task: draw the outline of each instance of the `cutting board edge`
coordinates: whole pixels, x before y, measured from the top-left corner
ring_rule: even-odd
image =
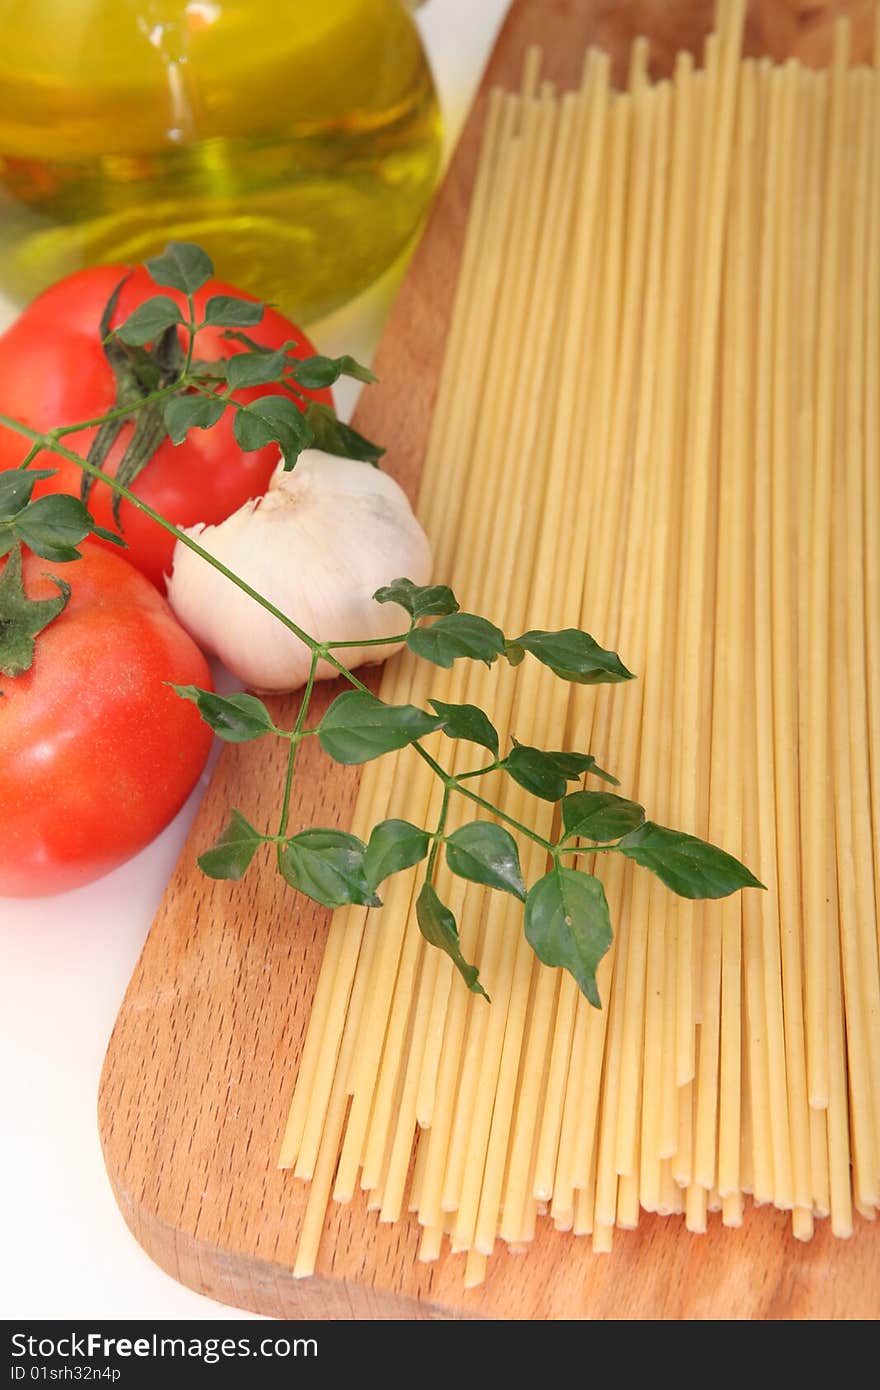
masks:
[[[637,1288],[640,1265],[619,1249],[620,1277],[628,1287],[622,1309],[606,1288],[593,1287],[576,1313],[546,1307],[537,1316],[520,1308],[499,1309],[496,1297],[484,1298],[483,1287],[465,1291],[458,1268],[459,1299],[454,1302],[404,1293],[391,1286],[380,1288],[374,1281],[320,1273],[308,1278],[295,1278],[291,1267],[251,1254],[221,1247],[164,1221],[122,1187],[104,1149],[104,1156],[112,1191],[126,1225],[143,1250],[165,1273],[195,1292],[223,1304],[270,1318],[289,1320],[442,1320],[447,1321],[564,1320],[638,1321],[869,1320],[879,1315],[868,1283],[860,1280],[858,1293],[841,1299],[841,1289],[828,1288],[828,1249],[838,1247],[842,1261],[857,1260],[863,1275],[868,1267],[868,1241],[877,1237],[876,1225],[857,1217],[852,1239],[843,1242],[832,1235],[828,1221],[821,1222],[812,1240],[804,1243],[792,1236],[789,1214],[770,1208],[757,1211],[749,1201],[743,1226],[729,1230],[712,1217],[706,1235],[687,1231],[681,1218],[668,1217],[644,1218],[672,1260],[667,1273],[674,1284],[679,1273],[674,1252],[687,1245],[685,1286],[691,1282],[691,1253],[702,1248],[707,1252],[698,1294],[669,1287],[667,1280]],[[719,1248],[747,1242],[760,1268],[761,1246],[783,1222],[787,1259],[772,1275],[732,1294],[718,1265]],[[494,1273],[502,1273],[505,1265],[523,1269],[523,1259],[500,1251],[493,1258]],[[615,1257],[585,1252],[583,1238],[575,1238],[581,1255],[604,1271]],[[623,1248],[636,1231],[618,1231]],[[570,1274],[577,1281],[580,1261],[574,1261]],[[558,1233],[542,1229],[542,1236],[559,1239]]]
[[[372,1287],[349,1279],[316,1275],[306,1279],[295,1278],[291,1269],[247,1253],[227,1251],[167,1223],[136,1200],[121,1185],[102,1142],[102,1151],[113,1195],[129,1231],[146,1254],[167,1274],[196,1293],[231,1307],[240,1308],[265,1317],[293,1320],[482,1320],[488,1315]]]

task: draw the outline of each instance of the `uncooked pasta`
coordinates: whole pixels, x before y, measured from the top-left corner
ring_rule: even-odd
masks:
[[[582,625],[641,677],[599,690],[556,682],[535,662],[514,671],[464,663],[442,671],[403,655],[383,673],[382,699],[423,705],[428,697],[489,707],[502,740],[588,749],[660,820],[724,846],[755,870],[767,889],[706,904],[680,900],[621,860],[598,858],[616,937],[597,974],[603,1008],[590,1005],[571,977],[536,960],[508,898],[439,870],[438,889],[461,925],[462,952],[477,964],[492,1005],[466,991],[449,958],[427,946],[415,923],[413,870],[394,877],[381,913],[348,907],[333,918],[279,1161],[311,1185],[295,1273],[314,1271],[328,1201],[348,1202],[361,1186],[374,1221],[419,1223],[419,1260],[460,1253],[465,1285],[478,1284],[499,1241],[520,1255],[543,1220],[611,1251],[615,1227],[635,1227],[643,1210],[681,1219],[697,1234],[716,1211],[726,1226],[759,1219],[750,1207],[768,1203],[791,1212],[793,1234],[806,1240],[822,1218],[842,1237],[880,1205],[880,979],[877,925],[880,852],[880,74],[850,63],[847,24],[839,24],[830,72],[741,57],[744,0],[724,0],[701,67],[682,53],[669,80],[650,83],[648,45],[635,42],[626,91],[612,88],[606,55],[588,51],[579,88],[561,94],[541,79],[539,51],[529,52],[520,91],[491,93],[418,511],[435,547],[437,577],[505,630]],[[442,787],[406,749],[364,768],[354,828],[360,834],[385,816],[436,816]],[[495,772],[490,794],[514,821],[527,815],[528,794]],[[545,850],[530,841],[521,861],[527,882],[545,872]],[[542,801],[533,826],[551,835],[554,806]]]

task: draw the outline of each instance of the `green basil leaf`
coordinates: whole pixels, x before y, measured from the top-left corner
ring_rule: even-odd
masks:
[[[381,902],[367,880],[364,865],[367,846],[354,835],[331,829],[312,829],[291,837],[281,846],[280,867],[285,880],[293,887],[324,906],[334,908],[349,904],[368,906],[381,906]]]
[[[644,807],[610,792],[579,791],[566,796],[561,804],[562,818],[567,838],[583,838],[598,842],[608,842],[616,840],[641,825],[645,819]]]
[[[441,585],[418,586],[407,578],[398,578],[375,592],[373,596],[374,600],[380,603],[396,603],[406,611],[415,622],[426,616],[442,616],[454,613],[460,608],[451,589]]]
[[[272,352],[258,353],[239,353],[227,359],[227,375],[230,386],[235,389],[257,386],[279,381],[283,375],[287,355],[281,350]]]
[[[426,882],[421,889],[416,902],[417,920],[421,933],[429,943],[444,951],[452,960],[471,992],[478,993],[488,1000],[488,995],[480,982],[477,968],[465,960],[461,951],[459,935],[454,915],[442,902],[431,884]]]
[[[504,656],[512,667],[516,667],[520,665],[524,659],[526,650],[514,642],[506,640],[505,645]]]
[[[24,589],[22,575],[22,556],[20,546],[16,545],[0,575],[0,673],[13,678],[29,670],[33,662],[35,650],[35,637],[62,612],[70,597],[70,585],[54,575],[47,576],[59,590],[59,597],[40,600],[30,600]]]
[[[446,841],[446,857],[448,866],[452,872],[465,879],[507,892],[522,900],[526,897],[516,842],[507,830],[495,823],[476,821],[463,826],[451,834]]]
[[[306,406],[305,416],[314,436],[314,447],[330,454],[377,464],[386,451],[347,425],[340,421],[332,407],[313,401]]]
[[[545,751],[515,742],[515,746],[505,760],[503,766],[514,780],[532,794],[550,801],[558,801],[566,794],[566,782],[576,780],[586,772],[616,785],[616,779],[599,767],[592,755],[555,751]]]
[[[186,294],[194,294],[214,273],[213,262],[200,247],[192,243],[172,241],[167,244],[163,254],[146,260],[146,267],[154,282],[162,286],[176,289]]]
[[[406,869],[422,861],[428,853],[430,838],[425,831],[407,821],[399,819],[388,819],[376,825],[372,830],[364,861],[364,869],[367,882],[377,888],[388,876]]]
[[[529,652],[562,679],[581,684],[614,683],[634,679],[616,653],[604,649],[587,633],[577,629],[566,629],[555,632],[531,630],[508,644],[508,660],[513,653],[513,664],[518,664],[518,649]]]
[[[242,343],[250,352],[267,354],[279,350],[262,343],[258,342],[249,335],[238,330],[229,329],[222,334],[224,338]],[[281,350],[285,351],[296,346],[295,340],[290,340],[281,346]]]
[[[693,899],[714,899],[724,897],[745,887],[765,887],[740,861],[721,849],[696,837],[666,828],[648,821],[625,837],[617,847],[624,855],[652,871],[674,892],[680,896]]]
[[[336,761],[347,765],[360,764],[391,751],[405,747],[439,728],[442,721],[411,705],[394,706],[386,704],[368,691],[345,691],[335,699],[323,717],[318,732],[319,742],[326,753]]]
[[[177,695],[196,704],[201,717],[222,740],[234,743],[245,742],[274,731],[274,724],[265,705],[255,696],[244,693],[238,693],[225,697],[195,686],[171,685]]]
[[[232,296],[219,295],[208,298],[205,310],[205,323],[210,325],[234,327],[252,326],[258,324],[263,318],[265,306],[262,302],[255,302]]]
[[[228,378],[227,366],[228,359],[193,359],[190,370],[190,375],[202,381],[217,382],[226,382]]]
[[[163,405],[163,417],[168,434],[175,445],[182,444],[190,428],[210,429],[219,421],[226,407],[226,403],[221,398],[194,393],[170,397]]]
[[[575,780],[586,773],[595,776],[614,785],[619,785],[618,780],[609,773],[600,768],[592,755],[560,751],[555,751],[550,754],[560,772],[570,780]]]
[[[156,340],[169,326],[183,323],[183,317],[177,304],[168,296],[156,296],[143,302],[123,323],[115,332],[117,337],[129,345],[140,346]]]
[[[456,659],[463,658],[481,660],[490,666],[504,651],[505,641],[503,633],[493,624],[481,616],[460,612],[456,612],[440,618],[429,626],[415,629],[407,635],[407,645],[418,656],[444,668],[450,668]]]
[[[283,455],[285,468],[292,468],[301,452],[313,444],[313,435],[303,415],[289,397],[278,395],[268,395],[236,410],[234,422],[235,439],[244,451],[253,451],[273,442],[278,444]],[[230,360],[230,368],[237,358]]]
[[[71,561],[80,558],[80,553],[75,547],[93,531],[93,519],[81,500],[67,494],[53,494],[30,502],[15,518],[14,526],[17,535],[33,552],[46,559],[61,562]]]
[[[499,750],[499,741],[497,732],[486,714],[476,706],[468,704],[449,704],[430,698],[429,703],[443,721],[443,732],[450,738],[470,741],[486,748],[497,758]]]
[[[0,521],[11,519],[29,503],[36,482],[55,475],[56,469],[9,469],[0,473]]]
[[[308,390],[320,390],[331,386],[342,376],[347,376],[364,383],[374,383],[377,379],[371,371],[350,356],[346,355],[335,358],[316,355],[294,361],[292,375],[297,384]]]
[[[560,772],[553,755],[527,745],[517,744],[504,762],[505,769],[512,778],[527,791],[543,799],[554,802],[560,800],[566,793],[568,779]]]
[[[207,876],[216,879],[239,880],[248,868],[257,850],[263,842],[263,837],[238,810],[233,809],[230,814],[230,820],[213,847],[198,857],[198,865]]]
[[[612,943],[612,932],[607,902],[601,882],[593,876],[579,870],[557,866],[530,888],[525,906],[525,932],[527,940],[541,961],[548,965],[565,968],[573,975],[584,995],[597,1008],[601,1007],[596,977],[597,967]]]

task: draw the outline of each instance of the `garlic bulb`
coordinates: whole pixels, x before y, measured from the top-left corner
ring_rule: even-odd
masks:
[[[186,533],[318,641],[385,637],[405,631],[410,619],[397,604],[379,604],[371,597],[378,588],[401,576],[423,585],[431,576],[430,545],[402,490],[390,476],[366,463],[307,449],[291,472],[278,465],[264,497],[250,501],[217,526],[194,525]],[[175,548],[167,595],[178,618],[203,649],[217,655],[228,669],[250,687],[264,691],[293,690],[306,682],[310,663],[310,650],[275,618],[180,541]],[[381,662],[395,649],[393,645],[345,649],[341,655],[347,666]],[[331,678],[339,673],[324,660],[318,665],[317,678]]]

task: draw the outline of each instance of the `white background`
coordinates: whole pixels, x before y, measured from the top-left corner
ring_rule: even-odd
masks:
[[[0,900],[0,1190],[3,1194],[0,1275],[0,1316],[7,1318],[249,1318],[183,1288],[153,1264],[134,1241],[117,1210],[105,1175],[96,1125],[96,1092],[104,1052],[122,996],[205,784],[205,778],[175,822],[142,854],[95,885],[46,900]],[[430,0],[418,17],[438,83],[449,147],[457,135],[508,0]],[[369,362],[398,279],[393,275],[312,332],[321,350],[334,354],[348,351]],[[9,319],[0,300],[0,325]],[[351,395],[340,403],[350,409]]]

